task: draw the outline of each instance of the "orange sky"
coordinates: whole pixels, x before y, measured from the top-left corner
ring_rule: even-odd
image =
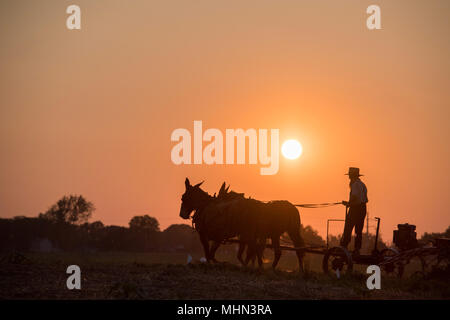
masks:
[[[286,199],[296,203],[339,201],[348,197],[348,180],[344,174],[349,166],[360,166],[369,191],[369,213],[382,218],[382,235],[390,241],[396,223],[410,222],[417,225],[419,234],[428,231],[443,232],[450,223],[447,200],[450,182],[449,157],[450,120],[449,65],[450,43],[449,1],[287,1],[209,1],[115,1],[111,0],[75,1],[82,9],[82,31],[70,31],[65,28],[66,9],[73,1],[34,1],[13,0],[0,3],[0,217],[37,216],[66,193],[82,194],[96,205],[94,219],[109,224],[126,225],[133,215],[148,214],[157,217],[162,227],[184,222],[178,215],[186,175],[194,182],[205,180],[204,189],[213,194],[225,179],[234,189],[261,200]],[[229,166],[176,166],[170,161],[171,132],[178,127],[193,130],[193,120],[203,120],[203,128],[280,128],[280,142],[291,137],[303,143],[303,155],[295,161],[280,158],[280,171],[275,176],[260,176],[259,165]],[[345,210],[341,206],[327,209],[301,210],[302,223],[314,227],[324,234],[327,218],[343,218]],[[369,31],[365,26],[366,9],[371,3],[381,6],[382,30]],[[342,231],[337,225],[334,234]]]

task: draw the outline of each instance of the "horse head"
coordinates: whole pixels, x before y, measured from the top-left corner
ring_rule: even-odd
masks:
[[[188,219],[193,211],[201,208],[208,200],[212,198],[212,197],[208,195],[205,191],[203,191],[200,187],[203,182],[201,182],[193,186],[190,183],[189,179],[186,177],[185,184],[185,192],[182,196],[182,201],[180,211],[180,216],[184,219]]]

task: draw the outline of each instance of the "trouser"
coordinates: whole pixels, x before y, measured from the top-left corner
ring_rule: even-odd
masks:
[[[355,242],[355,250],[360,250],[362,241],[362,233],[365,219],[366,215],[366,203],[356,206],[352,206],[350,207],[346,218],[344,230],[343,235],[341,241],[341,246],[346,247],[350,242],[353,228],[355,228],[356,237]]]

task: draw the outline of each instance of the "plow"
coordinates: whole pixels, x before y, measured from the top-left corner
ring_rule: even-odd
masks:
[[[339,221],[346,221],[342,219],[327,219],[327,237],[326,246],[319,246],[307,245],[303,247],[295,247],[287,245],[282,245],[280,249],[286,251],[295,251],[299,249],[306,253],[313,254],[322,255],[322,269],[324,273],[339,278],[345,274],[351,273],[355,265],[377,265],[385,273],[400,278],[405,275],[405,271],[409,264],[413,264],[415,270],[408,275],[415,276],[419,275],[423,277],[427,276],[432,271],[439,269],[448,271],[450,259],[450,239],[446,238],[436,238],[428,243],[419,243],[416,238],[415,225],[405,224],[399,224],[398,229],[393,231],[393,241],[394,247],[378,250],[378,238],[381,218],[376,217],[377,225],[376,230],[374,247],[370,254],[354,254],[346,248],[339,246],[329,247],[329,226],[330,222]],[[229,239],[223,242],[227,244],[239,243],[238,239]],[[266,244],[266,248],[272,248],[272,244]],[[314,205],[308,205],[309,208],[314,208]]]

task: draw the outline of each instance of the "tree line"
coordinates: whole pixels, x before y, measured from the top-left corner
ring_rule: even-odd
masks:
[[[68,195],[61,198],[45,212],[33,217],[18,216],[10,219],[0,219],[0,251],[16,250],[23,251],[52,251],[56,250],[69,251],[131,251],[140,252],[163,251],[174,251],[196,253],[202,253],[202,248],[196,232],[191,226],[184,224],[173,224],[161,232],[158,220],[148,215],[135,216],[130,219],[128,227],[118,226],[106,226],[100,221],[89,222],[95,209],[94,204],[80,195]],[[302,227],[301,232],[307,244],[321,246],[327,243],[311,226]],[[364,235],[363,244],[368,249],[372,248],[374,243],[374,235]],[[339,245],[339,237],[330,236],[329,241],[330,246]],[[427,239],[433,236],[438,236],[443,234],[426,234],[422,237]],[[386,247],[385,243],[379,238],[379,249]],[[443,235],[450,237],[450,227]]]
[[[202,250],[195,231],[191,226],[184,224],[173,224],[161,232],[158,220],[148,215],[134,216],[129,222],[128,227],[116,226],[106,226],[100,221],[89,222],[95,209],[94,204],[80,195],[69,195],[61,198],[45,212],[33,217],[18,216],[11,219],[0,219],[0,251],[16,250],[23,251],[59,251],[137,251],[141,252],[152,251],[175,251],[198,252]]]

